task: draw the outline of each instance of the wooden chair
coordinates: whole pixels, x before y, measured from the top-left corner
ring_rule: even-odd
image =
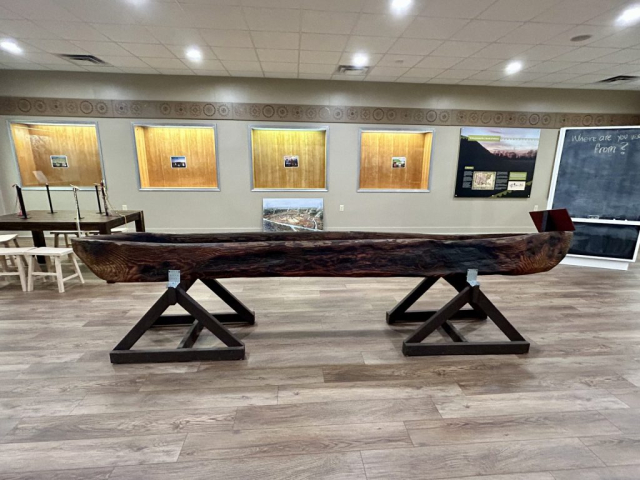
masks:
[[[59,292],[64,294],[64,282],[73,278],[78,277],[81,283],[85,283],[78,264],[76,257],[71,248],[56,248],[43,247],[39,248],[30,249],[24,254],[28,256],[28,268],[27,291],[33,291],[34,287],[34,276],[55,276],[57,280]],[[53,259],[54,268],[55,272],[36,272],[37,256],[45,256],[48,260]],[[61,260],[63,256],[67,256],[71,259],[75,273],[67,277],[63,276]]]
[[[11,242],[13,242],[13,245],[17,248],[21,247],[20,246],[17,240],[18,234],[9,234],[5,235],[0,235],[0,248],[11,248]],[[0,257],[0,267],[4,268],[5,271],[7,271],[7,258],[3,257]],[[11,258],[13,257],[8,257]]]
[[[25,273],[24,255],[29,251],[34,249],[29,247],[30,248],[0,248],[0,258],[3,260],[0,262],[2,269],[0,272],[0,276],[18,276],[20,280],[21,286],[23,291],[27,292],[27,276]],[[15,271],[8,269],[6,259],[7,257],[11,258],[16,269]]]

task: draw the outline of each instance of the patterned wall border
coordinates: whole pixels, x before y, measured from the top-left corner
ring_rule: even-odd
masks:
[[[56,116],[61,117],[182,119],[207,120],[242,120],[253,121],[387,124],[477,126],[556,128],[562,127],[635,125],[640,124],[640,114],[601,114],[503,111],[405,108],[310,105],[240,103],[153,101],[136,101],[11,97],[0,97],[0,115]]]

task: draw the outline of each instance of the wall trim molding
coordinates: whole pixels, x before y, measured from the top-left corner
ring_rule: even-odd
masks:
[[[286,122],[309,122],[402,125],[517,127],[551,129],[566,127],[640,125],[640,114],[567,113],[522,111],[407,108],[364,106],[310,105],[294,104],[170,101],[79,99],[65,98],[11,97],[0,97],[0,115],[11,115],[69,117],[90,118],[165,119],[224,120]]]

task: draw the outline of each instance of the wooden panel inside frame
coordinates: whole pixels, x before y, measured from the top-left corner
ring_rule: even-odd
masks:
[[[326,189],[326,130],[306,130],[284,129],[280,130],[252,129],[252,154],[254,189]],[[296,166],[285,167],[285,156],[298,158]]]
[[[92,187],[95,183],[99,183],[103,178],[96,126],[89,124],[46,124],[21,122],[11,124],[11,131],[23,187],[45,186],[35,177],[34,172],[41,171],[45,176],[50,186],[68,187],[72,184],[83,187]]]
[[[429,190],[429,173],[433,132],[388,132],[364,131],[361,136],[360,180],[359,189],[402,190]],[[394,158],[400,158],[394,167]]]
[[[134,129],[135,136],[141,188],[170,188],[183,189],[206,188],[218,188],[218,182],[215,140],[215,130],[211,127],[187,126],[146,126],[136,125]],[[186,168],[175,168],[171,157],[185,157]]]

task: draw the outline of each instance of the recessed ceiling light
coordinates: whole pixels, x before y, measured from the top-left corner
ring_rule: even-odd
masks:
[[[593,35],[584,34],[586,35],[578,35],[571,38],[570,37],[570,41],[575,42],[580,42],[585,41],[593,37],[591,36]]]
[[[636,5],[627,9],[623,11],[621,15],[617,18],[616,23],[621,26],[628,26],[636,23],[640,21],[640,5]]]
[[[0,48],[1,48],[6,51],[16,55],[19,55],[23,53],[23,49],[15,42],[11,40],[5,40],[1,42],[0,43]]]
[[[201,61],[203,57],[202,53],[198,48],[192,47],[187,49],[185,53],[188,59],[192,61],[199,62]]]
[[[506,66],[505,71],[508,75],[514,74],[522,70],[523,66],[522,62],[518,61],[515,61],[510,63]]]
[[[414,0],[392,0],[391,3],[391,8],[394,12],[401,13],[405,11],[412,5],[413,1]]]
[[[352,62],[353,66],[359,67],[363,67],[368,65],[369,59],[368,55],[367,55],[363,53],[359,53],[355,55],[354,56]]]

